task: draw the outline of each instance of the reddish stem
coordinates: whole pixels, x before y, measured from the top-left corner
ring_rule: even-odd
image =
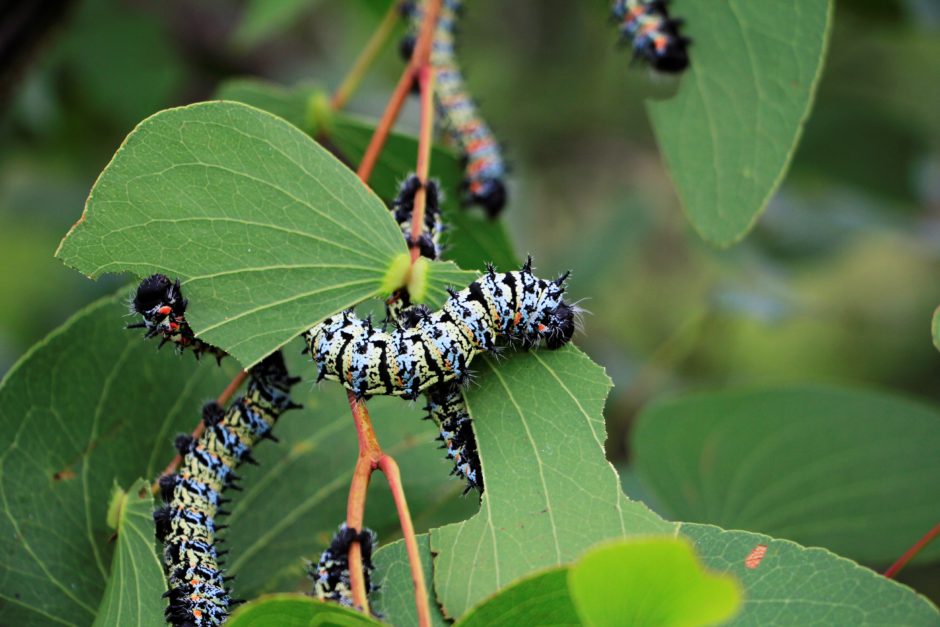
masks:
[[[248,371],[242,370],[235,376],[217,398],[216,401],[220,406],[226,406],[231,398],[244,382],[248,375]],[[174,473],[178,468],[182,460],[182,456],[178,453],[159,476],[162,477]],[[194,439],[198,439],[203,433],[205,426],[204,422],[201,420],[191,434]],[[153,494],[157,494],[159,490],[159,477],[152,487]]]
[[[416,538],[411,516],[405,496],[399,468],[395,460],[390,455],[383,455],[378,462],[379,467],[386,477],[397,508],[410,565],[415,592],[415,601],[419,625],[430,625],[430,609],[426,592],[427,588]]]
[[[422,184],[415,194],[411,223],[411,251],[412,265],[420,255],[419,240],[424,223],[424,216],[426,208],[426,185],[429,175],[431,150],[433,138],[433,122],[434,118],[433,89],[435,78],[434,67],[429,63],[419,68],[418,77],[420,92],[420,122],[418,151],[416,169],[416,175]]]
[[[890,579],[894,577],[912,559],[935,538],[940,534],[940,523],[938,523],[901,556],[892,566],[885,571],[884,576]]]

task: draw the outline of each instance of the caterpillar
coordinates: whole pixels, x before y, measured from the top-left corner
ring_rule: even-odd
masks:
[[[482,467],[477,448],[476,440],[471,419],[459,384],[452,382],[431,387],[427,393],[428,405],[424,408],[428,413],[426,418],[435,421],[439,428],[440,434],[437,439],[442,443],[441,448],[446,450],[446,457],[454,462],[454,467],[451,473],[465,480],[467,484],[463,492],[464,496],[473,489],[477,489],[481,495],[484,489]]]
[[[612,16],[618,23],[622,41],[631,43],[635,57],[645,60],[656,70],[669,73],[681,73],[689,64],[687,47],[691,40],[680,35],[679,30],[682,20],[670,18],[667,8],[667,0],[614,0],[612,4]]]
[[[434,93],[438,114],[439,125],[451,138],[462,154],[465,177],[462,186],[465,204],[474,204],[483,207],[490,219],[498,216],[506,202],[507,192],[504,181],[507,171],[501,148],[489,127],[480,116],[473,100],[466,91],[464,79],[455,55],[455,32],[462,5],[460,0],[443,0],[433,39],[430,61],[435,71]],[[411,20],[412,32],[402,43],[402,54],[407,58],[411,57],[425,9],[416,2],[403,2],[402,13]]]
[[[179,280],[173,281],[161,274],[155,274],[146,278],[140,283],[130,304],[131,312],[142,317],[140,322],[127,325],[126,329],[146,328],[145,338],[149,339],[158,335],[162,337],[158,348],[169,342],[174,343],[180,352],[186,349],[192,350],[197,359],[204,353],[212,354],[220,362],[227,354],[219,348],[212,346],[197,338],[185,318],[185,312],[189,301],[183,297]]]
[[[455,380],[465,382],[471,360],[480,352],[496,350],[496,340],[503,339],[528,346],[543,342],[552,350],[570,341],[574,331],[577,308],[563,301],[567,273],[550,282],[533,276],[530,258],[520,271],[498,273],[490,266],[486,273],[460,292],[449,289],[450,296],[440,311],[432,313],[421,306],[410,309],[412,319],[399,321],[394,329],[388,332],[374,328],[370,319],[360,320],[349,310],[325,320],[302,334],[318,368],[318,380],[327,379],[339,381],[359,399],[374,395],[390,395],[413,399],[432,386]]]
[[[427,392],[426,418],[434,421],[439,429],[438,439],[447,453],[447,458],[454,462],[452,474],[467,481],[465,494],[475,487],[482,493],[483,487],[482,471],[472,424],[459,386],[451,383],[430,387]],[[438,184],[430,180],[426,186],[426,202],[425,217],[419,238],[419,248],[422,255],[432,259],[439,259],[441,249],[437,238],[443,229],[440,220]],[[423,183],[412,174],[403,183],[399,194],[393,204],[395,208],[394,216],[401,228],[407,243],[411,246],[413,241],[411,228],[414,196]],[[386,321],[412,319],[416,312],[404,310],[411,302],[406,288],[395,292],[386,302]]]
[[[290,400],[290,388],[301,379],[289,375],[279,350],[250,370],[247,394],[233,402],[227,411],[213,401],[203,407],[204,431],[198,439],[183,434],[176,439],[176,446],[183,458],[178,473],[161,477],[159,484],[164,506],[154,512],[156,536],[164,545],[163,557],[169,585],[166,618],[173,625],[189,627],[217,626],[223,623],[233,602],[219,560],[226,553],[215,548],[215,534],[226,526],[215,523],[217,516],[228,514],[219,507],[229,501],[221,496],[226,488],[237,489],[235,470],[242,462],[256,463],[251,455],[252,448],[261,439],[275,439],[270,430],[284,411],[301,407]]]
[[[374,590],[371,574],[374,569],[372,555],[376,542],[376,534],[366,527],[361,533],[343,523],[333,537],[330,545],[322,554],[317,565],[309,567],[308,574],[314,581],[312,595],[323,601],[335,602],[347,607],[354,607],[348,559],[350,544],[355,541],[360,542],[365,588],[368,596]]]

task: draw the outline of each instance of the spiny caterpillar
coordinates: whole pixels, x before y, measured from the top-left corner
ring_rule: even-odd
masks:
[[[550,350],[558,348],[570,341],[574,331],[577,308],[562,301],[568,272],[551,282],[533,276],[530,258],[519,272],[496,273],[491,266],[486,273],[459,293],[453,290],[441,310],[432,313],[422,306],[411,309],[413,320],[398,322],[395,329],[388,332],[374,328],[370,319],[360,321],[351,310],[329,318],[302,334],[319,370],[318,380],[327,379],[339,381],[359,398],[375,395],[390,395],[413,399],[432,386],[455,380],[465,382],[471,360],[480,352],[496,350],[496,340],[501,339],[531,345],[544,341]]]
[[[504,181],[507,170],[500,147],[489,127],[480,116],[473,100],[466,91],[464,79],[455,55],[455,34],[457,22],[462,8],[460,0],[443,0],[433,39],[430,60],[435,72],[434,93],[438,111],[439,124],[452,139],[462,154],[464,160],[465,176],[463,187],[466,203],[480,205],[492,219],[500,213],[506,201],[507,192]],[[403,2],[401,11],[411,21],[412,33],[402,42],[402,52],[407,58],[411,56],[424,14],[424,7],[416,2]]]
[[[399,225],[409,248],[417,244],[420,254],[425,257],[434,260],[439,258],[441,253],[440,236],[444,229],[441,222],[440,209],[440,193],[439,186],[435,181],[429,180],[425,186],[416,175],[410,174],[401,185],[398,196],[393,202],[393,212],[394,218]],[[423,221],[416,243],[412,236],[412,219],[414,208],[415,195],[423,186],[425,190],[425,205]]]
[[[246,395],[232,402],[227,411],[212,401],[203,408],[204,431],[197,441],[187,435],[178,436],[176,445],[183,459],[178,473],[161,477],[159,484],[165,506],[153,513],[157,538],[164,543],[164,561],[169,585],[166,618],[173,625],[189,627],[218,626],[224,621],[233,602],[218,560],[225,552],[215,549],[215,533],[226,526],[216,524],[216,516],[228,514],[219,507],[230,499],[220,497],[225,488],[237,489],[235,470],[242,462],[256,463],[251,455],[252,448],[261,439],[276,439],[269,433],[283,411],[300,407],[290,400],[290,388],[301,379],[289,375],[279,350],[251,369]]]
[[[482,494],[483,478],[473,427],[459,386],[452,382],[427,389],[427,417],[436,423],[440,432],[438,439],[447,453],[447,458],[454,462],[452,473],[468,482],[464,494],[476,487]],[[438,186],[431,180],[426,187],[426,201],[425,218],[418,241],[422,256],[437,260],[441,254],[437,236],[443,230],[440,221]],[[412,175],[406,179],[394,204],[395,210],[394,215],[401,228],[407,243],[412,246],[411,227],[415,193],[422,186],[420,179]],[[413,319],[415,311],[405,309],[410,302],[407,290],[403,289],[395,292],[386,302],[387,321]]]
[[[477,449],[477,445],[471,419],[459,385],[456,381],[431,387],[427,393],[428,404],[425,408],[428,412],[427,418],[435,421],[439,425],[440,434],[437,439],[442,442],[441,448],[447,450],[446,457],[454,462],[454,468],[451,473],[467,481],[464,495],[475,487],[481,494],[484,489],[482,467]]]
[[[131,303],[131,312],[141,316],[143,321],[126,326],[128,329],[145,328],[146,332],[144,337],[148,339],[160,335],[162,339],[158,348],[172,341],[180,352],[186,349],[191,349],[198,360],[202,353],[212,354],[220,362],[227,353],[216,347],[212,346],[197,338],[185,318],[185,312],[189,301],[182,296],[180,283],[178,279],[174,282],[163,274],[154,274],[141,282]]]
[[[679,73],[689,65],[687,46],[691,40],[680,35],[679,30],[682,20],[670,18],[667,9],[667,0],[614,0],[612,4],[613,18],[618,21],[622,40],[631,43],[635,58],[645,59],[655,69],[662,72]]]
[[[367,595],[374,590],[371,577],[374,566],[372,562],[372,555],[376,542],[376,534],[366,527],[361,533],[343,523],[333,538],[330,545],[323,553],[315,566],[311,565],[308,573],[314,581],[314,586],[311,594],[321,600],[335,602],[347,607],[355,607],[352,595],[348,558],[350,544],[354,541],[360,542],[365,588]]]

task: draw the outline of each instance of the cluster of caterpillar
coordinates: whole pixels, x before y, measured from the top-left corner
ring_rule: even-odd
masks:
[[[482,206],[490,218],[496,217],[505,205],[507,193],[504,181],[507,171],[501,148],[487,124],[480,116],[476,106],[466,89],[464,79],[455,55],[455,30],[462,8],[460,0],[443,0],[433,39],[430,62],[435,71],[434,94],[438,112],[439,125],[454,142],[462,154],[465,174],[463,185],[465,203]],[[410,60],[424,14],[423,2],[402,2],[401,13],[410,20],[412,31],[403,41],[401,47],[403,56]]]
[[[667,0],[614,0],[612,4],[612,16],[617,21],[622,41],[630,43],[635,57],[646,61],[656,70],[669,73],[680,73],[689,65],[687,47],[691,40],[680,35],[679,30],[682,20],[670,18],[667,8]]]
[[[204,353],[212,354],[220,362],[227,354],[223,351],[197,338],[185,318],[188,300],[183,297],[179,280],[173,281],[161,274],[154,274],[141,282],[130,304],[131,312],[142,317],[140,322],[127,325],[127,329],[146,328],[145,338],[149,339],[158,336],[162,338],[158,349],[169,342],[173,343],[180,352],[187,349],[191,350],[197,359]]]
[[[454,464],[451,474],[463,479],[468,483],[464,495],[475,487],[481,494],[483,489],[483,475],[472,424],[459,386],[448,383],[430,388],[426,395],[428,402],[425,409],[428,413],[426,418],[434,421],[439,429],[438,439]],[[438,185],[430,180],[426,186],[426,212],[418,240],[421,254],[432,259],[438,259],[441,252],[438,237],[443,228],[440,222]],[[423,185],[415,175],[410,175],[401,186],[399,194],[393,204],[395,218],[401,228],[407,243],[412,246],[412,216],[415,192]],[[415,315],[415,311],[405,309],[411,302],[406,288],[395,292],[386,302],[387,321],[412,320]]]
[[[359,399],[375,395],[388,395],[414,399],[432,386],[453,381],[466,382],[469,364],[478,353],[497,350],[497,340],[503,339],[529,346],[544,342],[549,349],[556,349],[569,342],[574,332],[577,308],[564,302],[563,297],[568,272],[550,282],[532,275],[530,258],[519,272],[497,273],[491,266],[486,273],[460,292],[449,290],[450,296],[440,311],[432,313],[423,306],[411,308],[409,319],[398,321],[394,329],[388,332],[373,327],[371,320],[361,320],[350,310],[329,318],[302,334],[318,369],[318,380],[327,379],[339,381]]]
[[[224,552],[216,549],[216,533],[225,526],[216,524],[216,518],[226,513],[219,508],[226,500],[221,495],[226,488],[237,489],[235,471],[242,462],[255,463],[251,455],[252,448],[262,439],[276,439],[271,434],[272,427],[283,412],[300,406],[291,401],[289,389],[301,379],[289,375],[279,350],[250,370],[247,394],[231,403],[227,411],[213,401],[203,408],[204,433],[197,439],[184,435],[177,437],[176,446],[183,458],[178,473],[161,477],[159,484],[164,506],[153,513],[157,537],[164,545],[163,557],[169,585],[166,619],[174,625],[185,627],[221,626],[233,603],[219,562]]]
[[[323,601],[335,602],[347,607],[355,607],[352,595],[348,558],[350,544],[355,541],[360,542],[365,588],[367,595],[374,591],[371,574],[374,569],[372,555],[376,542],[376,534],[366,527],[361,533],[343,523],[332,539],[330,546],[323,552],[317,564],[309,567],[308,574],[314,581],[312,595]]]

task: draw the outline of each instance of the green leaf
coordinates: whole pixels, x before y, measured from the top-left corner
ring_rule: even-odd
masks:
[[[555,351],[540,350],[514,356],[496,364],[489,357],[473,362],[479,375],[467,395],[468,408],[474,423],[486,487],[479,514],[468,521],[431,531],[431,548],[437,555],[433,576],[438,597],[447,616],[457,617],[501,587],[533,571],[567,563],[599,540],[636,533],[670,533],[675,526],[657,517],[642,504],[628,500],[621,491],[617,475],[604,456],[605,431],[602,410],[611,382],[602,369],[572,346]]]
[[[249,48],[258,44],[290,26],[304,13],[310,10],[318,4],[318,0],[249,0],[246,9],[236,30],[232,36],[232,40],[236,46]]]
[[[387,622],[394,625],[417,624],[414,589],[406,548],[403,539],[383,546],[375,553],[374,562],[376,570],[374,575],[378,588],[372,599],[373,609]],[[432,577],[433,569],[429,538],[428,534],[421,534],[416,537],[427,587],[432,625],[436,627],[445,627],[449,624],[442,615],[433,595]]]
[[[932,335],[934,346],[940,351],[940,306],[934,312],[932,322]]]
[[[164,351],[156,352],[154,343],[141,341],[140,333],[121,330],[127,321],[124,296],[104,299],[83,310],[28,353],[8,373],[0,386],[0,567],[0,624],[22,626],[55,623],[90,625],[97,615],[112,570],[125,564],[122,556],[114,560],[113,530],[106,523],[110,493],[114,484],[132,485],[138,477],[155,477],[172,457],[172,435],[193,429],[203,400],[217,395],[234,373],[233,363],[221,369]],[[141,532],[146,504],[131,497],[121,522],[133,533]],[[162,609],[162,575],[159,586],[149,591]],[[119,547],[133,540],[119,535]],[[143,537],[153,537],[152,525]]]
[[[824,549],[803,547],[786,540],[776,540],[764,535],[740,531],[725,531],[715,526],[687,523],[680,523],[680,532],[694,541],[697,552],[707,567],[715,571],[730,574],[741,583],[744,589],[744,600],[741,612],[730,624],[735,625],[787,626],[794,625],[853,625],[932,626],[940,624],[940,614],[930,601],[909,588],[884,577],[847,559],[839,557]],[[766,553],[758,563],[748,559],[758,547],[766,547]]]
[[[166,602],[158,593],[166,588],[162,562],[157,552],[153,528],[152,514],[154,507],[149,482],[139,478],[126,493],[119,489],[115,492],[117,513],[117,544],[106,589],[94,625],[105,627],[118,625],[131,627],[150,625],[157,627],[165,625],[163,613]]]
[[[433,146],[430,175],[439,179],[445,192],[443,207],[443,219],[448,229],[443,236],[444,258],[454,261],[462,268],[482,269],[487,262],[504,271],[514,269],[520,265],[502,222],[487,219],[480,211],[459,207],[459,189],[463,174],[459,161],[453,152],[440,146]],[[239,101],[268,111],[286,119],[306,132],[315,134],[318,128],[311,104],[317,92],[313,86],[283,87],[273,83],[251,79],[235,79],[222,84],[216,94],[217,98]],[[370,179],[370,187],[388,203],[397,195],[400,182],[414,170],[418,146],[416,137],[399,133],[391,133]],[[340,112],[334,112],[329,120],[330,142],[348,164],[357,164],[364,154],[375,127],[376,121]]]
[[[742,602],[738,584],[728,575],[716,575],[703,570],[689,541],[667,537],[663,538],[641,538],[600,547],[591,551],[569,570],[568,581],[571,596],[585,625],[636,626],[654,625],[691,627],[716,624],[727,620],[735,614]]]
[[[784,177],[812,104],[825,53],[833,4],[827,0],[731,0],[722,3],[677,1],[672,10],[685,19],[687,33],[692,39],[690,68],[682,77],[676,97],[647,105],[655,133],[689,220],[704,239],[724,247],[741,239],[753,225]]]
[[[456,624],[460,627],[514,627],[521,624],[532,625],[579,626],[583,624],[572,601],[568,586],[569,568],[558,567],[524,578],[508,586],[492,597],[471,610]]]
[[[62,243],[56,255],[92,278],[107,272],[134,271],[138,276],[157,271],[182,279],[191,305],[186,315],[199,337],[224,349],[248,367],[328,315],[376,295],[391,259],[406,250],[401,233],[381,201],[335,158],[292,125],[266,112],[234,102],[208,102],[161,112],[142,122],[129,136],[95,184],[82,217]]]
[[[282,593],[263,596],[239,608],[225,623],[227,627],[268,627],[274,625],[281,627],[341,627],[378,626],[383,624],[354,610],[340,606],[334,603],[325,603],[306,595]]]
[[[642,412],[632,438],[634,463],[641,476],[667,511],[676,519],[762,532],[808,545],[824,546],[840,554],[868,563],[891,563],[940,519],[940,501],[924,496],[940,492],[940,411],[907,399],[876,392],[820,386],[725,392],[690,396],[654,404]],[[927,547],[921,559],[938,559],[940,546]]]

